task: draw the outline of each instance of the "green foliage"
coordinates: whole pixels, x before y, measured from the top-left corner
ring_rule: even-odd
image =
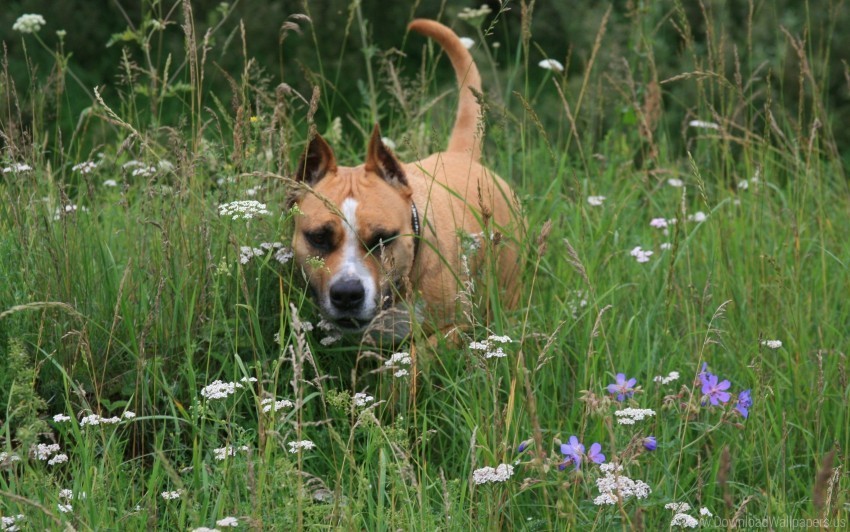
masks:
[[[841,28],[850,17],[843,3],[819,9],[791,0],[771,3],[629,3],[622,5],[535,3],[464,19],[461,5],[388,3],[372,10],[359,3],[310,2],[289,13],[285,4],[145,3],[136,11],[58,3],[39,34],[0,33],[9,46],[0,82],[0,220],[0,392],[3,455],[0,459],[0,513],[35,529],[194,529],[232,515],[243,527],[377,529],[545,529],[670,528],[672,501],[708,508],[718,519],[828,519],[847,523],[850,444],[846,338],[849,249],[845,59]],[[325,329],[288,254],[293,216],[288,178],[312,123],[331,141],[341,164],[361,164],[366,140],[376,120],[406,161],[442,148],[454,117],[454,77],[433,48],[403,29],[412,16],[438,16],[477,41],[472,50],[485,79],[486,163],[516,188],[528,221],[523,301],[515,312],[473,296],[493,286],[492,270],[464,282],[463,309],[473,322],[452,342],[432,342],[417,330],[405,356],[373,339],[345,338]],[[622,476],[647,482],[653,493],[612,506],[595,504],[599,465],[566,463],[560,446],[574,436],[624,466]],[[728,405],[703,404],[702,364],[730,384]],[[621,404],[605,390],[619,372],[637,379],[638,390]],[[221,204],[247,200],[263,202],[250,220],[222,214]],[[615,411],[627,406],[655,411],[633,425],[619,425]],[[480,483],[483,469],[511,465],[512,478]],[[6,32],[25,8],[15,1],[0,18]],[[754,402],[746,419],[733,407],[747,388]],[[38,443],[60,445],[44,461],[29,451]],[[537,67],[547,56],[565,63],[564,73]],[[629,253],[637,247],[653,252],[644,263]],[[59,20],[68,25],[67,36],[53,38]],[[659,444],[652,452],[642,444],[651,433]],[[468,250],[480,244],[468,235],[459,235]],[[679,379],[656,383],[675,370]]]

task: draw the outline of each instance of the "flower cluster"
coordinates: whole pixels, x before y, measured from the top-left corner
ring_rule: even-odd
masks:
[[[589,196],[587,197],[587,201],[590,206],[601,206],[606,199],[606,196],[596,195],[594,196]]]
[[[80,426],[94,426],[102,424],[117,424],[122,420],[116,416],[106,418],[96,414],[91,414],[84,417],[80,421]]]
[[[161,497],[165,500],[174,500],[180,498],[184,490],[180,489],[173,491],[164,491],[160,493]]]
[[[253,200],[244,200],[240,201],[235,201],[219,205],[219,215],[225,217],[230,217],[234,220],[249,220],[257,216],[269,214],[266,204]]]
[[[216,380],[204,387],[201,391],[201,395],[208,400],[223,399],[236,393],[238,387],[240,390],[244,386],[237,382],[224,382],[220,380]]]
[[[281,264],[286,264],[293,256],[293,252],[280,242],[264,243],[259,244],[259,247],[243,246],[240,247],[240,264],[247,264],[253,257],[263,257],[269,252],[274,252],[273,258]]]
[[[296,453],[300,450],[311,450],[315,448],[314,442],[307,440],[303,440],[299,441],[294,441],[288,443],[290,453]]]
[[[280,410],[287,408],[292,408],[295,406],[293,402],[287,399],[280,400],[276,400],[272,398],[264,398],[261,402],[262,411],[265,413],[274,413]]]
[[[630,255],[633,256],[638,263],[644,263],[649,261],[651,256],[654,252],[650,250],[645,250],[640,246],[636,246],[630,251]]]
[[[564,68],[563,64],[558,61],[554,59],[547,58],[542,60],[538,64],[538,66],[546,70],[550,70],[558,72],[564,72]]]
[[[778,349],[782,347],[782,342],[779,340],[763,340],[760,344],[774,350]]]
[[[605,475],[597,479],[596,482],[600,495],[594,499],[594,504],[598,506],[607,505],[613,505],[619,502],[624,502],[633,497],[637,499],[646,499],[652,491],[649,485],[640,480],[633,480],[622,474],[623,466],[618,464],[601,464],[600,469]]]
[[[662,384],[667,384],[674,381],[679,379],[680,375],[678,371],[670,371],[667,376],[657,376],[653,378],[654,382]]]
[[[237,518],[229,516],[216,521],[216,525],[222,527],[238,527],[239,523]]]
[[[33,449],[33,454],[36,459],[41,461],[45,461],[49,459],[52,455],[59,452],[60,448],[59,444],[39,444]]]
[[[398,378],[409,375],[408,369],[403,368],[398,368],[398,366],[406,365],[407,366],[411,365],[412,360],[410,354],[407,352],[400,352],[392,354],[389,360],[384,362],[384,366],[396,369],[394,376]]]
[[[702,395],[701,403],[704,405],[709,404],[713,406],[730,403],[733,395],[727,391],[731,386],[730,380],[720,380],[718,376],[709,372],[707,368],[707,364],[703,363],[702,371],[698,374]],[[736,404],[734,408],[742,417],[747,418],[752,405],[751,390],[747,389],[738,393]]]
[[[236,456],[238,451],[247,452],[250,448],[246,445],[238,447],[228,445],[220,448],[216,448],[213,450],[215,461],[221,461],[225,460],[229,456]]]
[[[23,173],[31,171],[32,169],[31,165],[20,163],[13,163],[11,166],[5,167],[1,170],[4,174],[13,172],[16,173]]]
[[[656,412],[650,409],[626,408],[626,409],[615,411],[615,415],[619,424],[628,425],[633,425],[637,421],[641,421],[648,417],[654,416]]]
[[[480,468],[473,471],[472,480],[476,485],[480,485],[488,483],[495,483],[504,482],[510,479],[514,472],[513,466],[509,464],[501,464],[495,468],[489,467]]]
[[[86,161],[77,164],[72,167],[72,171],[78,172],[82,174],[87,174],[93,171],[97,167],[97,163],[93,161]]]
[[[26,519],[25,515],[19,514],[15,516],[6,516],[0,517],[0,529],[7,532],[16,532],[20,530],[18,523]]]
[[[607,390],[611,395],[615,395],[617,400],[621,402],[627,398],[631,398],[634,394],[636,390],[635,386],[637,382],[635,378],[627,379],[624,373],[618,373],[615,377],[615,383],[608,385]]]
[[[483,17],[491,13],[492,9],[487,4],[483,4],[477,9],[465,8],[458,14],[458,18],[464,20],[472,20]]]
[[[359,407],[365,407],[370,403],[374,401],[374,397],[365,393],[359,392],[353,396],[353,402],[354,406]]]
[[[24,14],[17,19],[12,28],[15,31],[28,34],[38,32],[46,23],[46,22],[43,16],[39,14]]]
[[[486,341],[474,341],[469,344],[469,349],[476,351],[484,351],[484,358],[503,358],[507,356],[507,354],[501,345],[494,345],[497,344],[504,344],[511,343],[512,339],[508,336],[490,335]]]

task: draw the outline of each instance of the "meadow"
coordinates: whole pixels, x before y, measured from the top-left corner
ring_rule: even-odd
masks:
[[[770,2],[748,2],[733,29],[729,7],[669,2],[602,5],[582,20],[583,35],[561,37],[550,7],[522,1],[487,7],[416,3],[396,26],[373,23],[359,2],[339,3],[339,10],[317,10],[307,1],[276,21],[279,63],[263,65],[248,53],[257,44],[228,3],[201,14],[189,0],[144,3],[125,31],[110,39],[121,58],[99,82],[78,68],[59,20],[15,11],[0,67],[0,510],[3,530],[357,529],[362,530],[575,530],[713,528],[845,528],[850,517],[850,421],[848,363],[850,316],[850,199],[846,121],[850,68],[837,25],[848,17],[845,3],[797,4],[795,19]],[[436,47],[404,30],[414,15],[439,19],[467,38],[484,79],[485,163],[514,186],[528,222],[522,302],[515,311],[462,299],[462,342],[431,342],[418,326],[404,345],[342,335],[322,322],[289,249],[294,211],[286,208],[293,171],[312,124],[332,144],[342,164],[359,164],[376,121],[401,159],[412,160],[444,147],[458,98],[448,63]],[[493,284],[486,273],[462,279],[468,296]],[[333,57],[314,51],[338,46]]]

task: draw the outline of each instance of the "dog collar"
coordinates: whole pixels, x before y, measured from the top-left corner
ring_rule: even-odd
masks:
[[[414,237],[414,257],[417,255],[420,241],[421,234],[420,227],[420,221],[419,217],[418,210],[414,202],[411,202],[411,218],[412,226]]]

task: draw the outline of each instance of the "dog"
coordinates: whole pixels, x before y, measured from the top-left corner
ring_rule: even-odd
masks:
[[[297,263],[304,269],[313,296],[326,320],[345,332],[364,332],[378,316],[392,309],[419,309],[429,332],[446,331],[456,323],[461,292],[467,288],[464,280],[478,271],[484,263],[494,265],[503,308],[513,308],[518,302],[521,264],[519,246],[525,228],[514,192],[506,182],[480,164],[483,129],[480,125],[481,78],[471,55],[451,29],[433,20],[418,19],[411,22],[408,28],[440,43],[456,73],[460,94],[455,122],[445,151],[403,165],[383,142],[377,123],[369,140],[365,163],[354,167],[338,166],[332,147],[317,133],[309,140],[294,177],[304,189],[293,200],[297,206],[292,247]],[[461,241],[470,237],[487,243],[472,253]],[[490,295],[477,296],[486,301]]]

